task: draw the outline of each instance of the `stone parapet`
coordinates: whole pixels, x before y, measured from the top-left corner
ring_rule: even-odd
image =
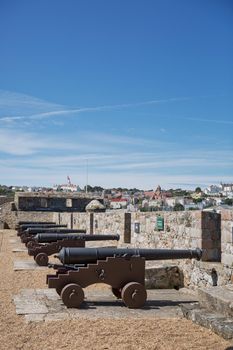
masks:
[[[222,210],[221,215],[222,218],[221,223],[221,239],[222,263],[230,268],[233,268],[233,210]]]

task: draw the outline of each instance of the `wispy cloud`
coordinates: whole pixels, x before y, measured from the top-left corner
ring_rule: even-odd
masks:
[[[229,120],[225,120],[219,119],[220,120],[215,119],[199,118],[193,118],[188,117],[184,118],[179,118],[182,119],[193,121],[202,122],[209,123],[226,124],[232,125],[233,123],[233,121]]]
[[[53,104],[34,97],[22,94],[0,91],[0,117],[1,121],[6,122],[21,121],[27,119],[35,120],[40,119],[61,116],[65,116],[83,113],[88,112],[95,112],[113,110],[143,106],[177,102],[185,101],[191,99],[191,97],[175,97],[164,99],[154,99],[146,101],[142,101],[133,103],[116,104],[110,105],[105,105],[90,107],[85,107],[75,108],[65,107],[58,104]],[[12,115],[16,108],[17,110],[17,115]],[[10,110],[10,114],[8,110]]]
[[[27,155],[36,154],[45,151],[48,153],[52,151],[63,152],[68,151],[88,153],[98,152],[102,154],[105,153],[106,149],[113,154],[123,147],[141,147],[141,145],[150,146],[164,147],[165,143],[156,141],[154,142],[150,140],[135,137],[119,136],[109,134],[99,133],[81,132],[75,135],[77,137],[71,137],[71,135],[64,135],[60,136],[52,135],[43,135],[42,133],[34,132],[28,132],[20,130],[11,129],[4,127],[6,128],[0,128],[0,152],[13,155]],[[86,140],[90,140],[87,143]]]
[[[35,133],[22,132],[15,130],[9,130],[4,128],[0,130],[0,152],[8,154],[20,156],[27,155],[31,155],[40,151],[46,150],[47,151],[52,149],[57,150],[67,148],[67,146],[57,140],[52,139],[49,137],[44,137]]]
[[[36,114],[64,109],[64,106],[60,105],[61,104],[54,103],[25,94],[13,92],[2,90],[0,90],[0,115],[3,116],[16,117],[22,114],[26,117],[32,114]]]
[[[189,175],[172,174],[164,173],[163,175],[154,173],[139,173],[135,172],[133,176],[131,172],[108,172],[110,171],[100,172],[95,169],[89,168],[89,183],[92,185],[99,185],[106,188],[111,187],[126,187],[130,188],[135,187],[143,189],[149,189],[156,188],[159,183],[164,188],[178,187],[193,188],[199,185],[206,186],[213,184],[219,184],[220,181],[227,182],[231,182],[233,178],[229,175],[199,175],[195,174]],[[31,185],[42,185],[51,186],[56,183],[63,183],[66,179],[68,173],[74,183],[79,184],[82,188],[85,184],[86,178],[86,170],[85,164],[79,169],[59,168],[59,172],[56,167],[51,166],[46,169],[40,168],[20,167],[4,167],[1,176],[1,181],[6,184]],[[16,178],[15,174],[17,174],[17,182]]]

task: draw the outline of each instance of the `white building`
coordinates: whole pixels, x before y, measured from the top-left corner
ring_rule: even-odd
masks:
[[[113,198],[115,199],[111,199],[110,204],[110,208],[113,209],[126,209],[128,204],[128,200],[123,198]]]
[[[229,184],[221,184],[221,192],[224,196],[231,197],[232,199],[233,195],[233,183]]]
[[[205,189],[204,192],[207,195],[212,196],[216,196],[220,195],[221,191],[221,186],[215,185],[211,185]]]
[[[79,192],[81,190],[79,186],[78,185],[70,184],[63,184],[59,185],[55,185],[53,186],[53,190],[58,191],[60,190],[66,192]]]

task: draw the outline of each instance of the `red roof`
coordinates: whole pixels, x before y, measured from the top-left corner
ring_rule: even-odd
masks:
[[[119,198],[115,198],[111,199],[111,202],[127,202],[127,199]]]

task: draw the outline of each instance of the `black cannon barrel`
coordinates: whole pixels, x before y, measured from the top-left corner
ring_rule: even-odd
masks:
[[[202,250],[198,248],[193,250],[189,249],[188,250],[178,249],[174,250],[170,249],[138,249],[126,248],[128,249],[120,248],[62,248],[59,253],[56,257],[64,264],[94,263],[98,260],[104,260],[108,257],[112,257],[116,256],[121,257],[126,257],[139,256],[145,258],[145,260],[154,260],[177,259],[190,259],[195,258],[199,261],[202,255]]]
[[[50,224],[44,223],[42,224],[24,224],[20,225],[20,230],[23,231],[29,228],[46,228],[67,227],[67,225]]]
[[[27,233],[31,231],[26,232],[28,231],[26,230],[35,229],[35,233],[33,234],[36,234],[38,229],[48,230],[54,228],[52,229],[67,228],[67,226],[65,225],[49,224],[45,224],[47,225],[43,225],[23,226],[25,225],[20,226],[19,231],[20,234],[24,233],[28,234],[30,233]]]
[[[53,234],[55,233],[59,234],[74,233],[72,234],[81,233],[86,233],[86,230],[84,229],[76,229],[58,228],[29,228],[24,232],[27,234],[31,235],[35,235],[40,233]]]
[[[94,241],[115,240],[119,241],[120,237],[117,233],[116,235],[110,234],[89,235],[83,234],[76,234],[78,235],[70,234],[58,234],[52,233],[54,234],[48,233],[40,233],[42,234],[37,234],[33,239],[39,243],[48,243],[55,242],[61,240],[75,240]]]
[[[18,226],[25,224],[23,225],[27,224],[25,225],[38,224],[56,224],[56,222],[47,222],[43,221],[45,222],[37,221],[20,221],[16,224],[18,225],[20,225]]]

